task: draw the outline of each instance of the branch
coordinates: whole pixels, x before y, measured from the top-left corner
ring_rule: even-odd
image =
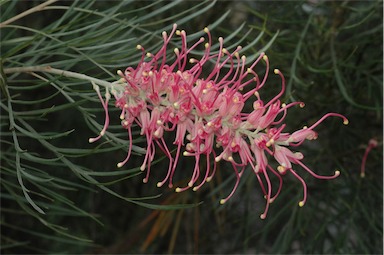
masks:
[[[50,1],[46,1],[46,2],[36,6],[15,16],[1,23],[0,24],[0,28],[4,27],[9,24],[19,19],[35,12],[41,11],[45,9],[45,7],[59,0],[48,0]]]
[[[53,68],[49,66],[31,66],[29,67],[24,67],[6,68],[3,70],[5,74],[18,73],[40,72],[52,73],[53,74],[60,75],[66,77],[74,78],[88,81],[93,82],[106,88],[112,88],[112,83],[82,74],[74,72]]]

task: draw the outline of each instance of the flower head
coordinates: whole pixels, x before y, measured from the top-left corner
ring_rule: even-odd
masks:
[[[246,67],[246,56],[240,56],[240,46],[231,52],[224,47],[224,38],[219,38],[219,50],[212,52],[212,39],[208,28],[204,28],[208,41],[203,37],[188,48],[186,32],[174,25],[169,35],[165,32],[162,33],[163,45],[156,54],[146,52],[143,46],[138,45],[137,49],[143,52],[141,59],[136,67],[129,67],[117,73],[121,78],[109,92],[115,97],[117,107],[121,109],[120,117],[124,128],[128,131],[130,143],[127,158],[116,165],[121,168],[130,158],[132,143],[131,127],[135,123],[140,127],[142,135],[146,137],[147,147],[141,170],[146,170],[146,176],[143,181],[147,183],[150,173],[151,163],[154,159],[156,147],[161,149],[169,159],[168,171],[163,180],[157,183],[159,187],[168,182],[168,187],[173,187],[173,178],[180,156],[194,157],[195,164],[191,178],[186,187],[176,187],[176,193],[192,188],[195,192],[206,182],[210,181],[215,174],[217,162],[226,161],[231,165],[236,178],[236,183],[230,194],[219,202],[224,203],[234,194],[245,169],[249,166],[257,177],[267,201],[267,206],[261,217],[265,219],[269,205],[279,195],[282,185],[282,176],[289,173],[296,177],[304,186],[304,196],[299,205],[304,205],[306,198],[306,184],[293,165],[298,165],[317,179],[331,179],[340,175],[337,170],[333,176],[319,176],[302,163],[304,157],[302,153],[292,150],[307,140],[317,139],[317,134],[313,129],[330,116],[341,117],[346,125],[349,121],[342,115],[335,113],[328,113],[313,125],[291,133],[282,132],[287,124],[283,123],[288,109],[296,105],[304,106],[303,102],[282,103],[280,99],[285,89],[285,80],[283,74],[276,68],[273,73],[281,78],[281,91],[269,101],[262,101],[259,91],[266,84],[269,68],[269,58],[263,53],[248,67]],[[173,50],[175,57],[173,62],[169,63],[167,55],[171,38],[175,35],[181,37],[181,46]],[[172,154],[164,137],[164,132],[175,132],[175,139],[173,143],[177,151]],[[106,112],[106,123],[99,137],[89,140],[92,142],[100,138],[105,132],[109,120],[107,112],[108,98],[104,102],[98,90],[97,91]],[[190,52],[204,43],[205,49],[200,59],[190,58]],[[260,78],[254,70],[255,66],[263,61],[267,67],[264,77]],[[272,184],[269,177],[271,173],[279,178],[279,187],[277,193],[272,195]],[[247,113],[243,109],[247,102],[253,103],[253,112]],[[200,168],[200,160],[204,157],[206,161],[205,169]],[[278,164],[276,170],[269,164],[272,159]],[[203,70],[211,70],[207,77],[202,76]]]

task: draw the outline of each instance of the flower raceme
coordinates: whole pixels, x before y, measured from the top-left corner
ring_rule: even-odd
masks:
[[[156,54],[146,52],[143,46],[138,45],[137,49],[142,51],[142,57],[136,68],[130,66],[123,72],[119,70],[118,74],[121,78],[107,93],[104,101],[97,86],[95,88],[104,108],[106,116],[104,127],[98,137],[89,139],[94,142],[104,135],[109,123],[108,102],[112,94],[116,101],[116,107],[121,109],[120,117],[122,126],[127,130],[129,139],[129,149],[126,159],[116,165],[121,168],[129,159],[132,146],[132,126],[135,122],[141,130],[141,135],[146,136],[146,153],[140,169],[147,172],[143,182],[147,183],[151,169],[151,163],[154,159],[156,146],[162,150],[169,160],[169,167],[164,179],[156,185],[160,187],[167,183],[172,189],[174,175],[180,156],[194,157],[195,163],[191,178],[185,187],[176,187],[176,193],[192,188],[195,192],[214,176],[218,161],[228,161],[232,166],[236,181],[232,190],[228,196],[220,201],[223,204],[232,197],[246,168],[252,170],[257,177],[266,199],[267,206],[260,218],[265,218],[270,204],[280,193],[282,186],[282,176],[289,172],[302,183],[304,190],[303,198],[299,203],[300,207],[304,205],[307,195],[307,186],[301,176],[293,169],[293,165],[298,165],[314,177],[320,179],[333,179],[341,173],[337,171],[331,176],[319,176],[302,163],[303,154],[290,149],[300,146],[305,140],[312,140],[318,138],[314,128],[327,118],[333,116],[342,118],[345,125],[349,121],[342,115],[335,113],[328,113],[313,125],[291,133],[283,132],[286,126],[283,122],[288,109],[296,105],[304,108],[303,102],[282,103],[280,99],[285,89],[285,80],[283,74],[276,68],[273,73],[281,78],[281,91],[269,101],[265,102],[261,99],[259,91],[265,84],[268,76],[269,66],[268,56],[263,53],[247,68],[245,55],[240,57],[240,45],[232,53],[223,46],[223,38],[219,38],[219,51],[211,52],[212,40],[208,27],[203,30],[207,34],[208,42],[202,37],[190,47],[187,46],[187,36],[185,30],[178,30],[175,24],[169,35],[165,32],[162,33],[164,43]],[[167,56],[170,40],[175,34],[181,38],[181,48],[174,48],[175,59],[172,65],[168,63]],[[175,132],[175,153],[171,152],[164,138],[164,132]],[[254,70],[255,66],[262,61],[266,66],[265,74],[261,79]],[[200,59],[190,57],[192,51],[200,45],[205,48]],[[279,186],[276,192],[272,194],[271,174],[279,179]],[[243,111],[245,103],[253,100],[253,109],[249,114]],[[276,170],[267,162],[272,159],[278,163]],[[205,168],[200,167],[201,161],[205,161]],[[208,69],[210,70],[208,75],[202,76]]]

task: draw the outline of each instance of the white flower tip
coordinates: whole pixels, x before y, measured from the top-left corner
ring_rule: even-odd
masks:
[[[363,171],[360,175],[361,178],[365,178],[365,173]]]
[[[145,165],[141,165],[143,166],[140,166],[140,170],[143,171],[145,170]]]
[[[96,138],[89,138],[89,143],[92,143],[96,141],[98,139]]]
[[[122,162],[121,162],[117,164],[117,167],[120,168],[125,164]]]
[[[143,183],[147,183],[148,181],[147,177],[146,179],[145,177],[143,180]]]
[[[117,74],[122,77],[124,77],[124,75],[122,71],[121,70],[117,70]]]
[[[336,177],[340,175],[340,171],[338,169],[337,171],[336,169],[335,174]]]
[[[260,215],[260,219],[264,220],[266,217],[266,213],[265,215],[264,213]]]
[[[158,186],[159,188],[163,186],[164,183],[162,182],[158,182],[157,184],[157,188]]]

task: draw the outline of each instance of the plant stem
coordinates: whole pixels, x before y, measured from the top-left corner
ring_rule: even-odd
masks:
[[[73,78],[90,81],[102,86],[106,88],[110,88],[112,87],[112,83],[82,74],[74,72],[53,68],[49,66],[32,66],[28,67],[24,67],[6,68],[3,70],[5,74],[18,73],[22,73],[22,72],[26,73],[33,72],[43,72],[50,73],[67,77]]]
[[[45,2],[19,14],[1,23],[0,24],[0,28],[4,27],[9,24],[19,19],[35,12],[41,11],[45,9],[45,7],[53,3],[59,1],[57,0],[50,0]]]

